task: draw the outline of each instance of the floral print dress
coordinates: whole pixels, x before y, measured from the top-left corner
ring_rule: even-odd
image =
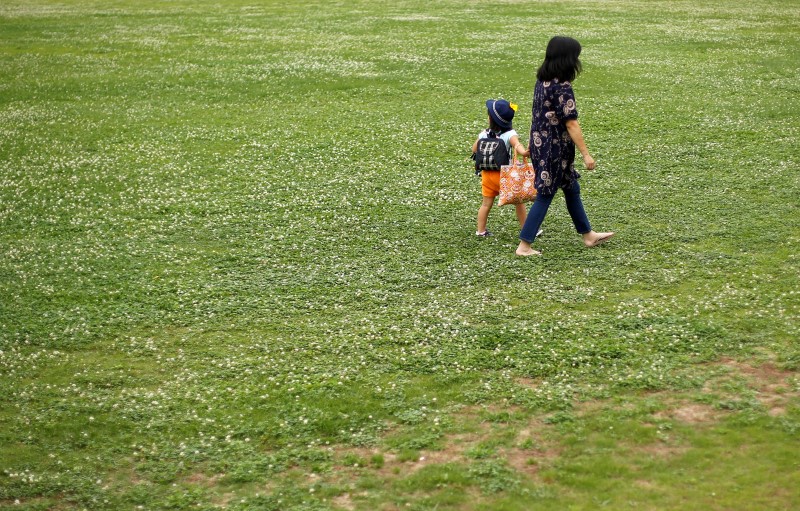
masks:
[[[532,121],[529,144],[531,152],[531,161],[536,171],[535,185],[538,193],[544,195],[554,195],[559,188],[569,188],[580,176],[574,166],[575,146],[566,128],[566,121],[579,118],[571,83],[567,81],[561,82],[557,79],[549,81],[536,81],[532,110]]]

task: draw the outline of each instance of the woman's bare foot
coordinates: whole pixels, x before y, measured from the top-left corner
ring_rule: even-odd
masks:
[[[595,247],[607,241],[614,236],[615,232],[607,232],[599,233],[592,231],[583,234],[583,241],[586,247]]]
[[[525,257],[530,256],[537,255],[541,255],[541,252],[531,248],[531,244],[521,241],[518,246],[515,252],[516,255]]]

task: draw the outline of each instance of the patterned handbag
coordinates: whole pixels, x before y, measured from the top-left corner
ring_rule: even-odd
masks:
[[[535,172],[531,163],[529,163],[525,157],[521,165],[517,160],[517,154],[514,150],[514,156],[510,163],[501,167],[500,174],[500,187],[499,200],[498,204],[501,206],[508,204],[518,204],[533,201],[537,193],[534,183],[535,177]]]

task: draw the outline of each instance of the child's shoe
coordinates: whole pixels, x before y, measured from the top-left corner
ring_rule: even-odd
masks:
[[[476,235],[480,237],[489,237],[494,235],[487,229],[482,233],[476,231]]]

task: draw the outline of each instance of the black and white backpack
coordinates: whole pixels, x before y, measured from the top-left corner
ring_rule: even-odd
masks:
[[[475,174],[480,175],[483,170],[499,171],[501,166],[509,164],[509,154],[505,142],[496,132],[489,130],[486,135],[479,139],[477,143],[477,152],[472,154],[475,161]]]

